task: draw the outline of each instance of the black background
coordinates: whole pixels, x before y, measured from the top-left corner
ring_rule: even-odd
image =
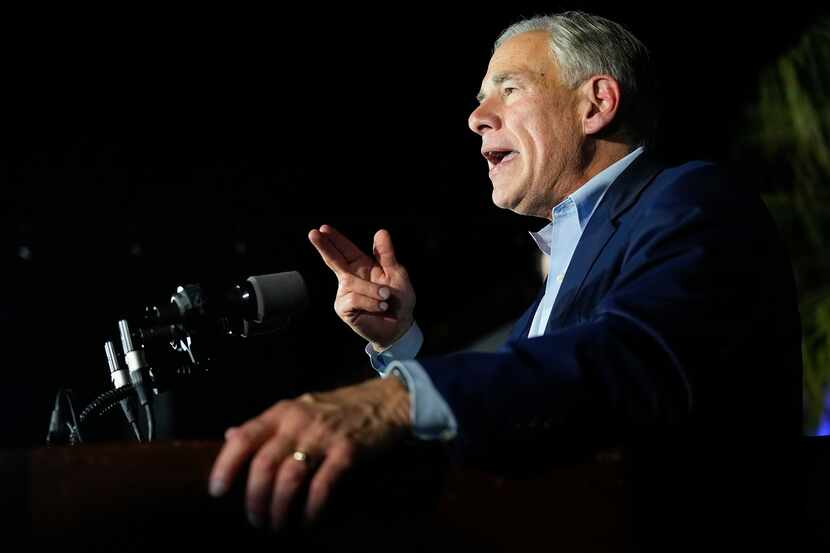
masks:
[[[736,155],[747,110],[755,98],[759,70],[792,45],[818,13],[805,4],[726,11],[722,3],[672,3],[654,7],[577,3],[565,6],[516,2],[501,6],[447,7],[422,4],[325,8],[317,4],[290,9],[172,12],[152,10],[14,14],[4,21],[0,147],[3,357],[3,445],[42,444],[56,388],[71,385],[81,403],[109,387],[102,342],[115,334],[117,318],[144,305],[165,300],[179,284],[208,280],[232,282],[252,274],[300,270],[309,284],[313,305],[307,319],[278,337],[224,345],[227,354],[208,384],[183,391],[171,437],[213,436],[283,397],[353,381],[369,374],[362,343],[331,311],[337,283],[306,239],[309,230],[326,222],[339,228],[368,251],[377,228],[389,228],[400,259],[409,269],[418,293],[417,317],[427,334],[426,354],[457,350],[520,314],[538,287],[534,247],[524,232],[542,224],[494,208],[478,139],[466,125],[496,35],[516,19],[565,7],[591,11],[622,21],[653,50],[664,97],[661,144],[669,158],[710,158],[730,165],[765,189],[782,184],[759,176],[757,160]],[[117,436],[102,430],[101,440]]]

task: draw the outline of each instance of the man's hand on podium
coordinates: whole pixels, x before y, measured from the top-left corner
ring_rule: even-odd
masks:
[[[396,377],[374,380],[324,393],[306,394],[296,399],[280,401],[257,417],[225,432],[226,441],[216,459],[210,475],[209,488],[210,494],[217,497],[226,493],[246,462],[250,459],[245,501],[249,519],[254,526],[260,527],[269,522],[272,529],[277,530],[282,526],[293,502],[302,499],[297,497],[298,491],[307,484],[308,495],[305,499],[304,518],[309,524],[318,517],[339,478],[355,464],[403,439],[411,426],[409,393]]]

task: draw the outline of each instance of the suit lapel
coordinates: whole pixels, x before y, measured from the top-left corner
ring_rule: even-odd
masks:
[[[545,331],[547,333],[553,321],[560,321],[564,319],[582,287],[589,272],[606,245],[617,229],[617,220],[634,202],[643,190],[653,179],[662,168],[662,164],[644,152],[613,182],[591,218],[580,239],[568,267]]]
[[[507,341],[512,341],[522,337],[526,337],[536,311],[544,295],[546,288],[547,281],[545,280],[535,300],[525,312],[517,321],[514,325],[510,335]]]
[[[609,240],[616,231],[617,227],[608,217],[608,203],[604,202],[594,213],[579,242],[567,269],[550,317],[546,327],[546,334],[553,320],[562,320],[575,299],[589,271]]]

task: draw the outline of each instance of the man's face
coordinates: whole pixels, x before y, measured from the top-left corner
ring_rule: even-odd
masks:
[[[492,201],[498,206],[521,214],[550,218],[552,208],[573,190],[579,163],[579,150],[583,138],[577,116],[576,93],[560,83],[558,68],[550,53],[547,32],[535,31],[516,35],[501,45],[492,56],[479,96],[480,105],[469,117],[469,127],[482,137],[482,151],[490,169],[489,174],[493,187]]]

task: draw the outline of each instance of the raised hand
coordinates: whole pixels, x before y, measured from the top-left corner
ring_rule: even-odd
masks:
[[[337,315],[358,334],[371,343],[377,351],[388,347],[404,334],[413,323],[413,314],[416,298],[406,270],[397,260],[389,233],[385,230],[380,230],[374,235],[373,257],[366,255],[345,236],[328,224],[309,232],[309,238],[327,265],[335,274],[338,280],[338,288],[334,305]]]

